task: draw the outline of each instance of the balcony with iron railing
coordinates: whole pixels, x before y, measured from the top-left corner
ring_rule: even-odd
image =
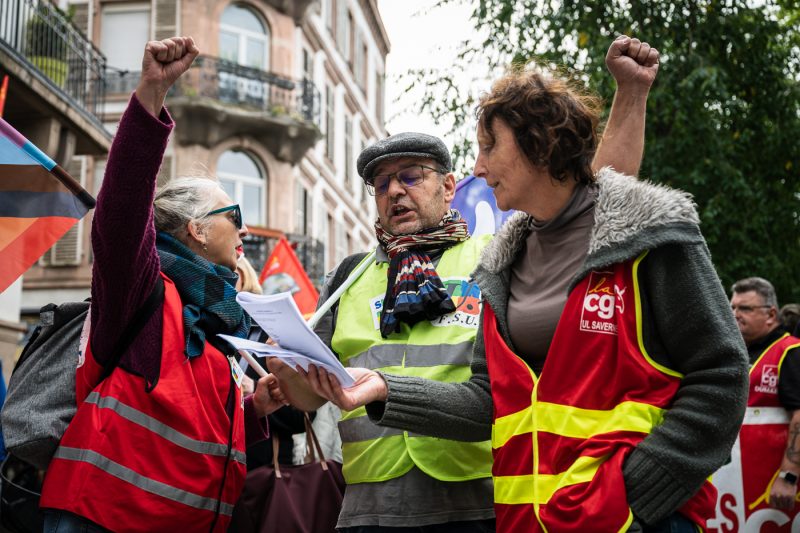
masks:
[[[176,138],[181,145],[198,144],[209,148],[234,135],[250,135],[264,145],[279,159],[296,164],[321,136],[318,127],[320,96],[314,84],[310,80],[295,81],[258,69],[246,67],[233,62],[209,56],[200,56],[174,86],[168,97],[169,108],[180,127],[176,129]]]
[[[63,115],[63,121],[76,136],[77,153],[102,153],[108,150],[110,135],[104,130],[99,114],[105,95],[105,57],[71,22],[68,16],[47,0],[0,0],[0,68],[11,76],[12,82],[8,90],[7,115],[8,122],[25,124],[38,118],[51,119],[55,115]]]
[[[284,237],[288,240],[300,262],[313,284],[320,289],[326,273],[325,266],[325,245],[320,241],[306,235],[298,234],[287,234],[271,235],[264,231],[256,230],[243,238],[243,247],[247,258],[256,271],[260,274],[269,256],[280,238]]]

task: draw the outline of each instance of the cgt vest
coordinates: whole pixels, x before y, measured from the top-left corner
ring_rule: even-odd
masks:
[[[73,512],[111,530],[136,531],[226,531],[236,502],[242,490],[246,473],[242,393],[233,378],[231,361],[207,342],[202,356],[187,360],[183,350],[185,344],[181,300],[173,283],[162,274],[165,286],[161,367],[158,385],[147,393],[142,378],[119,368],[87,394],[87,384],[97,381],[102,370],[91,355],[91,349],[77,373],[78,411],[66,431],[47,471],[40,506]]]
[[[454,312],[431,321],[420,322],[411,327],[402,323],[402,330],[385,339],[380,336],[379,319],[386,288],[388,263],[371,264],[355,284],[349,287],[340,300],[336,326],[331,345],[346,366],[364,367],[392,374],[421,377],[443,382],[458,382],[470,380],[472,351],[477,329],[481,306],[481,292],[469,276],[490,236],[471,238],[446,250],[443,254],[436,270],[456,306]],[[415,466],[433,478],[444,481],[461,481],[490,477],[491,452],[489,442],[459,442],[424,436],[396,429],[377,426],[370,421],[363,407],[343,414],[339,427],[342,439],[343,473],[347,484],[385,481],[403,475]]]
[[[787,333],[768,346],[751,367],[749,393],[745,420],[739,435],[739,444],[741,451],[741,461],[742,477],[746,481],[744,489],[745,514],[747,518],[761,509],[769,509],[768,499],[773,483],[780,471],[781,464],[787,445],[789,425],[789,417],[786,410],[779,401],[778,387],[782,365],[789,351],[800,346],[800,339],[792,336]],[[791,518],[798,513],[798,505],[789,513]]]
[[[677,390],[682,376],[650,359],[643,345],[641,330],[641,311],[637,271],[645,252],[639,258],[589,273],[570,293],[556,329],[541,375],[537,377],[527,364],[510,350],[499,333],[495,313],[488,304],[484,310],[484,336],[494,409],[492,436],[497,532],[583,531],[610,532],[626,531],[634,519],[627,500],[622,470],[625,459],[653,428],[660,424]],[[713,512],[716,493],[708,482],[680,511],[702,527]]]

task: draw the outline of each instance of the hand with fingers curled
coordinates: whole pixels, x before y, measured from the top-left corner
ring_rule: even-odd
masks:
[[[797,488],[796,484],[790,483],[781,477],[777,477],[774,481],[770,490],[769,503],[770,507],[785,510],[791,510],[795,506],[797,494]]]
[[[655,79],[659,68],[659,52],[647,43],[635,38],[620,34],[611,44],[606,55],[606,65],[620,88],[629,87],[634,87],[648,91]]]
[[[265,416],[288,404],[287,400],[280,387],[280,383],[277,377],[271,373],[257,380],[253,398],[253,402],[256,412],[259,417]]]
[[[150,41],[146,43],[142,61],[142,70],[139,84],[136,90],[137,97],[142,104],[152,115],[157,116],[160,111],[167,93],[172,86],[190,67],[194,60],[199,54],[199,50],[192,37],[173,37],[159,41]]]

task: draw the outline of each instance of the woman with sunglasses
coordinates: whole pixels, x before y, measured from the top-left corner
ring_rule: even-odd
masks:
[[[246,231],[239,209],[214,179],[177,178],[156,192],[156,179],[173,122],[163,105],[166,92],[200,53],[191,38],[176,38],[146,43],[141,79],[116,132],[94,216],[92,231],[93,266],[92,301],[87,343],[77,373],[77,413],[67,429],[47,471],[41,501],[45,514],[45,531],[225,531],[245,480],[245,443],[267,438],[266,416],[284,403],[274,377],[260,378],[254,394],[244,399],[241,392],[241,372],[234,351],[216,336],[220,333],[246,337],[251,321],[236,302],[237,261]],[[144,325],[109,376],[102,380],[104,369],[121,336],[155,288],[163,287],[163,301]]]

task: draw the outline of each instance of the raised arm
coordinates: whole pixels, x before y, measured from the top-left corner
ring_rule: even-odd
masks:
[[[623,35],[612,42],[607,53],[606,64],[616,82],[617,87],[608,121],[592,165],[594,172],[605,166],[610,166],[620,172],[634,176],[638,174],[644,149],[644,138],[647,97],[659,67],[659,52],[646,43]]]
[[[121,120],[109,155],[102,187],[99,193],[92,228],[92,244],[93,256],[91,340],[95,357],[102,363],[135,312],[149,295],[159,274],[159,263],[155,245],[155,232],[152,207],[157,175],[173,124],[162,104],[167,90],[189,66],[199,52],[191,38],[174,38],[163,41],[148,41],[144,52],[141,81]]]

